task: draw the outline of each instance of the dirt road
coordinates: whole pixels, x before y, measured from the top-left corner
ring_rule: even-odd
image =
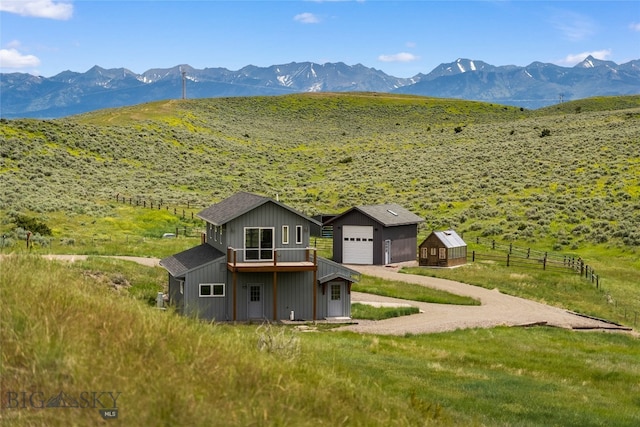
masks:
[[[462,306],[416,302],[352,292],[352,302],[372,303],[377,302],[393,302],[407,304],[418,307],[422,313],[378,321],[360,321],[356,324],[342,327],[340,329],[368,333],[397,335],[440,332],[469,328],[487,328],[500,325],[513,326],[539,324],[572,329],[622,329],[613,324],[577,315],[562,309],[524,299],[503,294],[496,290],[491,290],[448,280],[423,276],[403,274],[398,272],[400,266],[391,267],[350,265],[349,267],[363,274],[412,283],[475,298],[481,301],[481,306]],[[406,263],[405,265],[415,265],[415,263]]]

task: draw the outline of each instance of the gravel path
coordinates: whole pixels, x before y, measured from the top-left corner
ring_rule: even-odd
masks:
[[[481,306],[465,306],[416,302],[355,292],[351,294],[352,302],[371,303],[388,303],[409,304],[417,307],[422,311],[418,314],[377,321],[367,321],[359,320],[357,324],[345,326],[338,329],[367,333],[398,335],[441,332],[469,328],[488,328],[501,325],[510,326],[522,326],[540,324],[571,329],[614,329],[629,330],[610,323],[577,315],[562,309],[525,299],[502,294],[497,290],[490,290],[449,280],[415,275],[403,274],[398,272],[401,266],[416,266],[415,261],[390,267],[350,265],[348,267],[366,275],[412,283],[475,298],[481,301]]]

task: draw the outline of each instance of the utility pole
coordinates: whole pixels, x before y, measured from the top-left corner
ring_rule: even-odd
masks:
[[[183,100],[186,99],[186,71],[182,70],[182,68],[180,68],[182,77],[182,98]]]

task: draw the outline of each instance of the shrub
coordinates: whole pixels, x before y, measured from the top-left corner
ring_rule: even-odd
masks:
[[[13,219],[16,228],[20,228],[31,232],[35,234],[39,234],[44,236],[48,236],[52,235],[52,231],[45,223],[38,220],[34,218],[19,214],[14,214]]]
[[[546,137],[551,135],[551,131],[547,128],[544,128],[541,132],[539,136],[540,136],[540,138]]]

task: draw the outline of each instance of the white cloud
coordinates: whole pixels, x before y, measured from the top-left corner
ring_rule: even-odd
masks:
[[[417,60],[419,57],[407,52],[400,52],[400,53],[389,55],[382,55],[378,56],[378,60],[382,62],[409,62]]]
[[[604,50],[585,52],[580,53],[576,54],[570,54],[560,61],[559,62],[563,64],[570,65],[574,65],[584,60],[586,57],[591,56],[597,59],[602,60],[606,60],[612,55],[611,49],[604,49]]]
[[[36,67],[40,65],[40,59],[33,55],[27,55],[21,54],[17,49],[12,48],[10,49],[0,49],[0,68],[12,68],[16,69],[32,67]]]
[[[23,0],[19,1],[13,0],[4,0],[0,2],[0,11],[18,14],[22,16],[44,18],[60,20],[67,20],[71,18],[73,13],[73,5],[68,2],[55,2],[52,0]]]
[[[310,24],[319,23],[320,21],[319,17],[311,13],[305,12],[294,16],[294,20],[305,24]]]
[[[633,23],[629,25],[629,28],[633,31],[640,32],[640,23]]]

